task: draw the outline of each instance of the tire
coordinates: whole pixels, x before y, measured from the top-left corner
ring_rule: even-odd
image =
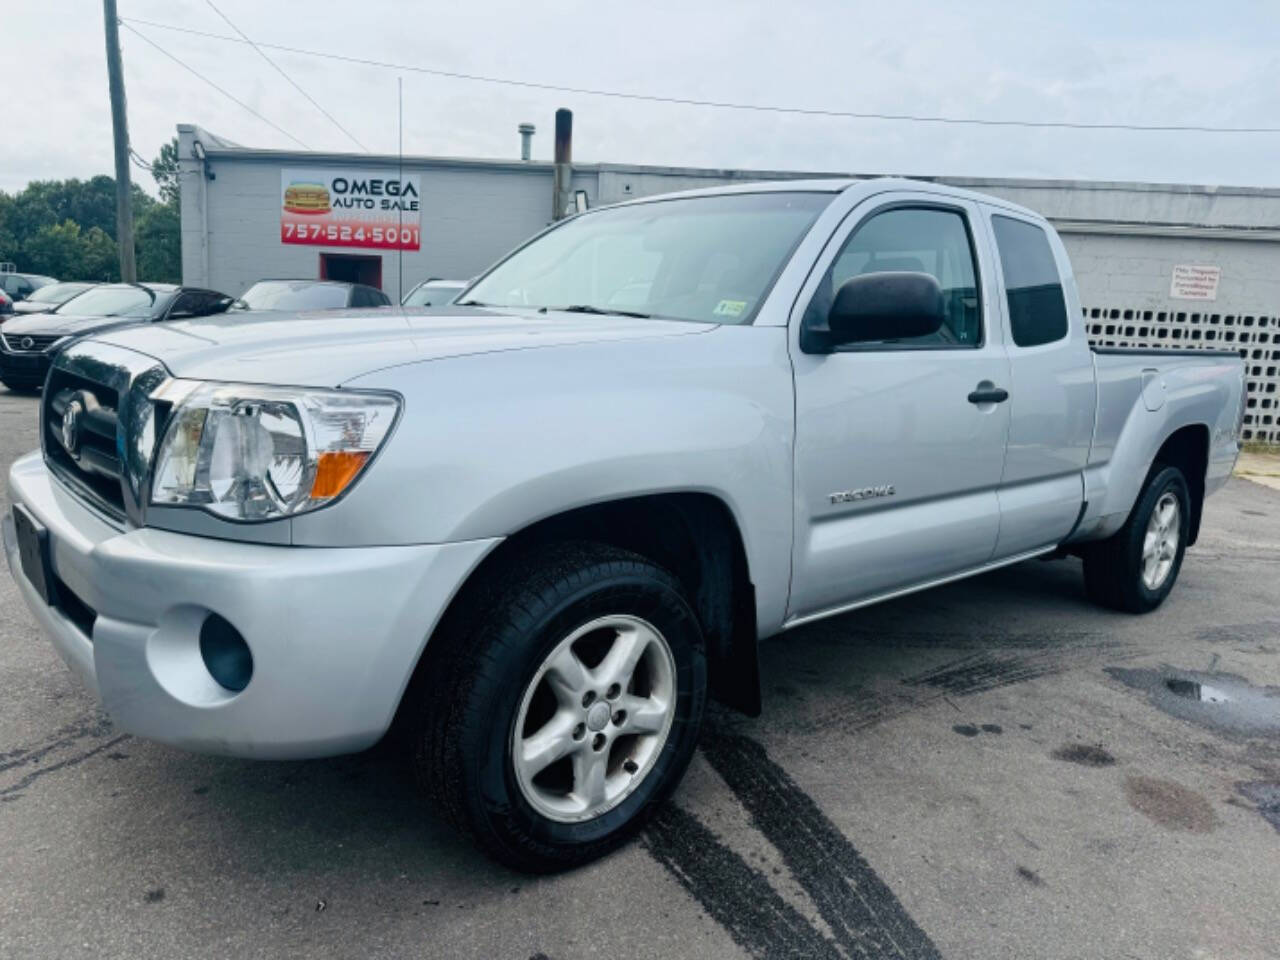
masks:
[[[681,779],[696,746],[708,693],[705,651],[700,627],[677,579],[645,558],[627,551],[591,543],[563,543],[538,548],[502,564],[468,588],[433,639],[406,704],[413,767],[420,785],[487,854],[516,869],[546,873],[583,864],[612,850],[632,836]],[[572,752],[534,773],[544,755],[534,748],[544,742]],[[616,651],[640,650],[634,670],[618,684],[628,658]],[[564,651],[585,670],[576,688],[565,678],[575,672]],[[517,728],[522,762],[517,765]]]
[[[1124,526],[1109,539],[1090,545],[1083,553],[1086,592],[1090,599],[1103,606],[1132,613],[1146,613],[1158,607],[1170,593],[1180,572],[1190,528],[1191,507],[1189,489],[1183,473],[1176,467],[1157,464],[1152,471],[1148,483]],[[1163,525],[1152,519],[1158,507],[1166,518],[1169,504],[1176,506],[1176,515],[1171,522]],[[1151,553],[1143,554],[1150,545],[1148,533],[1155,536],[1155,553],[1162,562],[1151,565]]]

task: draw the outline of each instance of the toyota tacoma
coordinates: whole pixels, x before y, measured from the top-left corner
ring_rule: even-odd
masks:
[[[488,853],[519,868],[545,871],[584,862],[620,844],[676,785],[691,758],[709,696],[751,714],[760,710],[757,641],[825,617],[1037,556],[1078,554],[1088,597],[1118,611],[1149,612],[1167,597],[1200,527],[1205,497],[1226,482],[1236,460],[1244,396],[1242,360],[1234,352],[1090,349],[1070,261],[1044,218],[1001,200],[925,182],[870,180],[747,185],[652,198],[584,213],[548,228],[469,285],[454,306],[423,312],[372,310],[361,324],[322,315],[226,315],[113,329],[70,342],[54,356],[40,403],[41,449],[12,464],[3,543],[22,596],[59,651],[123,730],[190,750],[260,758],[316,757],[358,751],[399,730],[423,788]]]

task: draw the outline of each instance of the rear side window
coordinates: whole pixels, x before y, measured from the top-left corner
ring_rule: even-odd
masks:
[[[172,320],[196,317],[200,315],[203,298],[198,291],[184,291],[176,299],[167,314],[166,319]]]
[[[992,221],[1004,277],[1013,340],[1016,346],[1029,347],[1048,343],[1064,338],[1069,330],[1064,295],[1056,262],[1044,230],[1035,224],[995,214]]]
[[[377,307],[387,305],[391,303],[384,293],[371,287],[357,286],[352,288],[351,307]]]

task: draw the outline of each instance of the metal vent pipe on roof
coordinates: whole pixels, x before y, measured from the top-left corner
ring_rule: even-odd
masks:
[[[556,110],[555,119],[554,172],[553,193],[553,220],[563,219],[570,212],[572,171],[572,112],[564,107]]]
[[[531,150],[532,138],[536,131],[535,125],[531,123],[525,122],[518,125],[518,131],[521,136],[521,157],[522,161],[531,161]]]

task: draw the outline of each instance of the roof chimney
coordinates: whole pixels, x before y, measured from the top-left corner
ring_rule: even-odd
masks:
[[[555,114],[554,172],[553,191],[553,220],[558,220],[567,216],[572,174],[572,111],[561,107]]]
[[[535,124],[525,122],[518,125],[518,131],[521,136],[521,160],[526,161],[531,161],[531,146],[532,138],[536,130]]]

